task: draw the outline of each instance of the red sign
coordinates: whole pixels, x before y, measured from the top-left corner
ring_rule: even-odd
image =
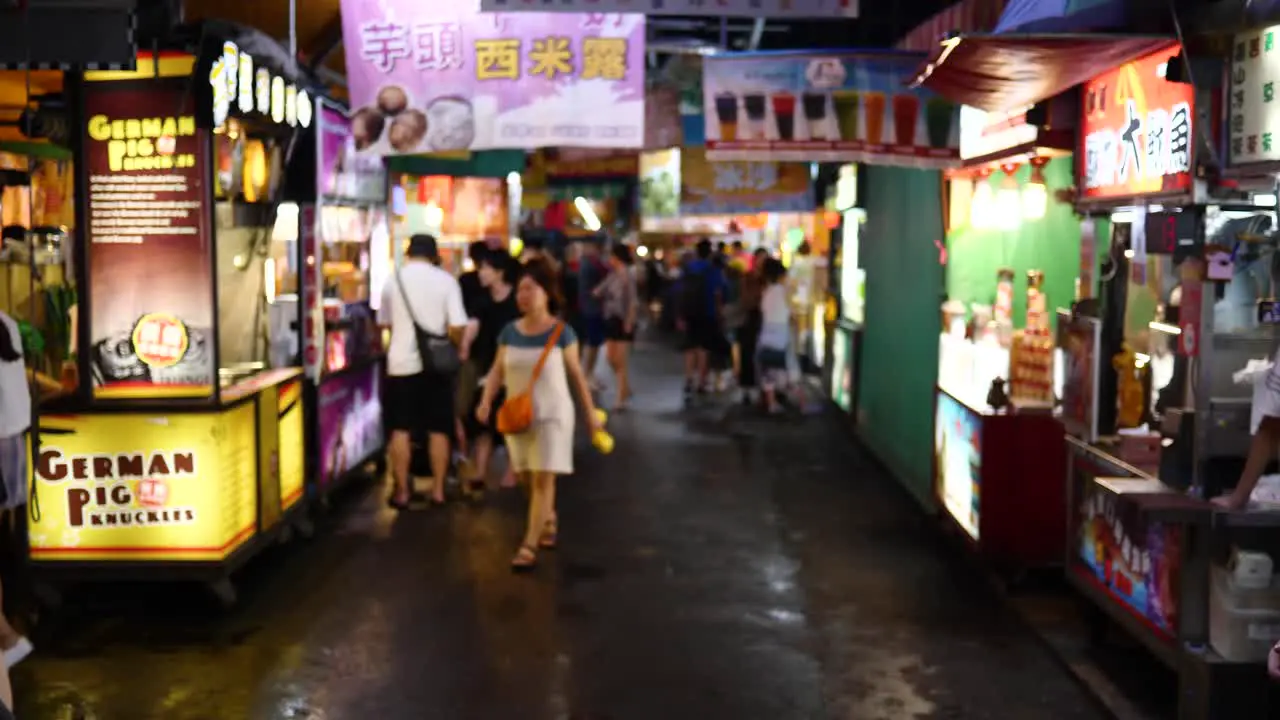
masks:
[[[1174,44],[1165,49],[1126,64],[1086,83],[1082,97],[1082,151],[1077,153],[1082,199],[1120,198],[1189,191],[1192,183],[1193,157],[1194,88],[1189,84],[1168,82],[1165,78],[1167,62],[1178,54],[1179,46]]]
[[[1182,283],[1182,292],[1179,316],[1179,326],[1181,331],[1179,335],[1178,350],[1179,355],[1190,357],[1197,357],[1201,340],[1200,334],[1203,292],[1203,283],[1197,278],[1193,279],[1184,275]]]

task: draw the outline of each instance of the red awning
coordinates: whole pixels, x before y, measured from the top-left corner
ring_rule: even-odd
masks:
[[[944,41],[928,62],[921,66],[912,85],[922,85],[953,101],[993,112],[1007,111],[1035,104],[1133,60],[1166,48],[1176,48],[1176,42],[1166,37],[1107,35],[984,35],[961,35]]]

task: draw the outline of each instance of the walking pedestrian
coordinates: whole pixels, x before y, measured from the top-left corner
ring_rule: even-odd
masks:
[[[678,327],[684,334],[685,366],[685,380],[684,395],[686,403],[692,402],[694,394],[706,393],[709,368],[709,354],[718,348],[723,339],[720,335],[720,307],[723,295],[723,277],[711,262],[712,246],[710,239],[703,238],[696,246],[694,258],[685,265],[679,278],[677,320]]]
[[[755,392],[758,385],[757,356],[758,343],[763,321],[761,311],[761,302],[764,289],[763,271],[769,256],[767,251],[762,248],[755,251],[750,266],[743,275],[740,302],[742,317],[742,324],[736,336],[740,363],[738,383],[742,391],[742,401],[744,405],[751,405],[755,400]]]
[[[491,372],[498,353],[499,335],[509,325],[519,319],[520,313],[513,288],[519,271],[519,264],[508,253],[492,252],[482,256],[479,267],[479,277],[489,296],[475,317],[471,319],[468,331],[474,338],[470,347],[469,360],[478,371],[478,386],[473,389],[474,402],[467,414],[467,430],[473,453],[470,476],[466,479],[468,493],[478,499],[486,487],[490,462],[494,448],[502,440],[490,415],[481,416],[477,411],[482,401],[483,385]],[[493,404],[501,405],[505,395],[500,391]]]
[[[603,238],[595,237],[580,242],[582,250],[577,270],[578,311],[581,315],[582,334],[579,339],[582,345],[582,365],[590,385],[594,391],[600,387],[595,375],[600,349],[605,343],[605,320],[602,301],[595,291],[609,273],[609,269],[601,259]]]
[[[27,447],[25,435],[31,424],[31,391],[28,383],[30,375],[25,365],[18,323],[6,313],[0,311],[0,479],[5,494],[0,506],[15,522],[22,522],[21,509],[27,502]],[[26,658],[34,650],[31,642],[13,627],[0,612],[0,647],[3,651],[6,671],[0,674],[0,695],[6,707],[12,708],[11,690],[8,685],[7,669]],[[2,605],[2,588],[0,588],[0,605]]]
[[[461,345],[467,358],[459,368],[455,398],[455,430],[457,442],[455,456],[459,463],[461,473],[470,455],[468,435],[465,431],[466,424],[472,416],[478,393],[478,384],[483,377],[484,369],[476,367],[470,348],[473,341],[475,322],[489,300],[489,292],[484,286],[480,277],[480,267],[485,257],[492,252],[486,241],[476,241],[469,246],[467,254],[472,267],[457,278],[462,295],[463,306],[467,316],[471,321]]]
[[[557,316],[564,300],[559,295],[560,284],[553,267],[543,260],[527,263],[516,287],[517,303],[522,316],[499,333],[497,355],[486,381],[476,416],[486,423],[493,415],[500,390],[505,388],[509,397],[528,392],[532,406],[529,426],[519,433],[504,436],[512,466],[530,488],[528,523],[521,545],[510,563],[514,571],[527,570],[536,566],[539,549],[550,550],[557,546],[556,477],[573,473],[574,404],[569,385],[573,383],[591,433],[601,428],[578,354],[577,334]]]
[[[427,441],[433,481],[432,502],[437,506],[445,504],[445,481],[450,459],[450,437],[456,430],[454,413],[456,369],[436,367],[437,356],[419,341],[419,333],[426,334],[435,342],[461,342],[467,323],[461,289],[456,279],[439,265],[440,259],[435,237],[420,233],[411,237],[404,264],[386,282],[379,311],[381,324],[392,331],[387,356],[386,396],[384,401],[385,423],[390,435],[388,446],[389,461],[395,486],[387,504],[399,510],[408,509],[411,493],[409,480],[413,438]],[[466,348],[458,348],[458,359],[466,361]]]
[[[632,394],[629,375],[629,355],[634,338],[639,306],[635,277],[631,269],[632,257],[630,247],[619,243],[613,246],[610,256],[610,273],[596,289],[595,294],[601,298],[605,325],[605,345],[606,359],[614,373],[616,380],[615,411],[625,410]]]
[[[761,300],[762,326],[757,354],[760,384],[768,413],[775,414],[781,411],[777,395],[788,385],[788,355],[792,347],[792,316],[785,283],[786,270],[781,261],[771,258],[764,262],[763,277],[765,287]]]

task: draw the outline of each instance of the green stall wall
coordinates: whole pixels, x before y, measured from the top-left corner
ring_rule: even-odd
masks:
[[[1020,328],[1025,324],[1026,302],[1026,272],[1031,269],[1043,270],[1051,322],[1056,324],[1055,308],[1072,306],[1080,261],[1080,222],[1071,206],[1054,200],[1055,191],[1074,186],[1073,161],[1069,156],[1052,159],[1043,169],[1048,193],[1046,212],[1042,219],[1030,220],[1022,219],[1016,229],[974,228],[969,223],[968,212],[960,212],[961,223],[953,227],[947,239],[948,255],[946,290],[949,299],[962,301],[968,309],[972,303],[988,305],[994,304],[998,270],[1004,266],[1015,270],[1014,315],[1015,327]],[[1020,192],[1030,178],[1031,167],[1025,165],[1014,175]],[[1003,172],[996,172],[986,180],[997,194],[1006,176]]]
[[[938,246],[943,241],[942,180],[938,171],[868,166],[863,190],[867,217],[860,246],[861,264],[866,272],[866,314],[862,341],[857,414],[860,438],[926,508],[933,509],[932,475],[934,402],[943,282]]]

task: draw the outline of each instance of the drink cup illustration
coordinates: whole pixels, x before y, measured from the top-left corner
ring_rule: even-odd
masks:
[[[944,98],[930,98],[926,106],[926,128],[930,146],[936,148],[947,148],[950,144],[955,108],[954,104]]]
[[[772,103],[779,139],[785,141],[790,141],[794,139],[795,119],[795,110],[796,100],[795,96],[787,93],[783,93],[772,96]]]
[[[892,103],[893,120],[897,145],[914,146],[916,138],[916,128],[919,117],[919,98],[912,94],[900,94],[894,96]]]
[[[862,99],[865,112],[865,119],[866,141],[871,144],[883,144],[883,127],[885,112],[885,94],[880,92],[868,92],[863,95]]]
[[[738,111],[736,94],[728,93],[720,93],[715,98],[715,110],[720,130],[719,139],[725,141],[737,140]]]
[[[839,91],[832,95],[832,103],[837,122],[839,133],[839,139],[847,141],[854,141],[858,139],[859,114],[860,106],[858,93],[851,91]]]
[[[765,135],[764,129],[766,113],[766,96],[761,93],[748,93],[742,97],[748,123],[747,136],[751,139],[764,139]]]
[[[809,138],[815,140],[826,139],[827,95],[815,93],[805,93],[802,97],[802,106],[807,125]]]

